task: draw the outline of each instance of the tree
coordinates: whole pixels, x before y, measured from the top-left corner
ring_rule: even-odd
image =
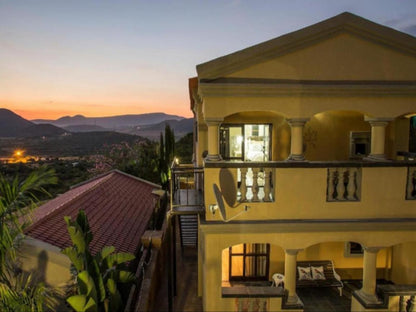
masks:
[[[122,307],[122,301],[120,292],[118,289],[118,284],[123,283],[130,283],[135,281],[135,275],[126,270],[125,263],[133,260],[135,256],[129,253],[114,253],[115,249],[113,246],[105,247],[94,256],[90,253],[89,245],[93,238],[86,214],[81,210],[78,214],[76,221],[72,221],[70,217],[65,217],[68,230],[73,246],[65,248],[62,253],[68,256],[72,263],[72,271],[76,278],[77,284],[77,294],[69,297],[67,301],[76,312],[94,312],[103,311],[110,312],[120,311]]]
[[[179,158],[181,163],[189,164],[192,163],[193,149],[193,134],[192,132],[187,134],[180,139],[175,143],[175,153],[178,158]]]
[[[96,175],[106,172],[112,169],[117,169],[144,179],[155,183],[159,183],[159,179],[157,167],[158,167],[158,159],[157,144],[147,139],[143,139],[131,144],[125,142],[118,144],[107,146],[103,154],[95,157],[95,167],[90,172]]]
[[[37,171],[32,172],[26,179],[20,182],[17,176],[10,182],[0,173],[0,310],[11,311],[42,311],[45,306],[52,308],[55,303],[51,295],[51,290],[41,283],[38,283],[32,274],[22,271],[16,266],[17,254],[17,250],[21,242],[24,237],[23,233],[24,229],[29,223],[28,215],[36,206],[39,201],[38,196],[42,194],[48,194],[44,187],[49,184],[55,184],[57,181],[54,171],[41,166]]]
[[[174,158],[175,148],[175,139],[173,131],[167,123],[165,129],[165,134],[164,139],[162,133],[160,133],[159,154],[159,164],[158,166],[161,184],[164,189],[168,189],[168,182],[170,178],[170,169],[172,162]]]

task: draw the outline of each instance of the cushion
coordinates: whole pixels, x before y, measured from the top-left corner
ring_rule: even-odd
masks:
[[[312,280],[311,270],[310,267],[302,267],[298,266],[297,268],[298,270],[299,280]]]
[[[324,270],[323,266],[314,267],[316,266],[311,266],[312,278],[315,280],[326,280],[326,278],[324,274]]]

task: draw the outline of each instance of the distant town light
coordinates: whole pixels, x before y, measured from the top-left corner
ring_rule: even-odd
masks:
[[[24,151],[22,150],[15,150],[14,152],[14,156],[17,157],[22,157],[24,153]]]

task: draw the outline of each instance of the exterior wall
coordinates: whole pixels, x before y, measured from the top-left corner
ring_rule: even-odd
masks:
[[[39,273],[42,281],[51,286],[60,288],[61,287],[65,287],[69,281],[71,281],[70,267],[71,263],[67,257],[60,252],[60,249],[44,242],[27,237],[24,242],[21,248],[21,255],[20,260],[22,264],[22,269],[25,271],[33,271]]]
[[[327,36],[324,41],[317,42],[301,49],[280,56],[274,59],[244,69],[236,72],[229,75],[229,77],[244,77],[259,78],[292,79],[333,80],[412,80],[416,79],[416,64],[412,55],[405,54],[391,48],[351,34],[344,33],[340,33],[329,38]]]
[[[416,284],[416,242],[410,242],[406,243],[400,244],[393,247],[392,262],[393,265],[392,268],[391,280],[397,284]],[[413,235],[413,239],[415,238]]]
[[[206,168],[204,177],[206,220],[222,220],[219,213],[213,215],[209,210],[209,205],[216,203],[216,198],[211,191],[214,183],[218,185],[224,198],[227,218],[231,217],[243,210],[246,203],[251,208],[245,213],[238,216],[236,220],[302,219],[344,219],[367,218],[416,218],[416,201],[405,200],[407,173],[407,167],[363,167],[362,171],[361,186],[361,200],[352,202],[327,202],[326,198],[327,184],[327,168],[275,168],[273,172],[274,180],[274,202],[262,202],[258,203],[252,202],[239,204],[236,200],[237,187],[236,176],[237,168]]]

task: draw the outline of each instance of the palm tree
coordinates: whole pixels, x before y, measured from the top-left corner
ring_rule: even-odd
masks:
[[[48,297],[47,288],[42,284],[37,284],[32,275],[21,271],[16,266],[17,250],[24,236],[23,233],[24,229],[30,222],[30,218],[29,214],[36,206],[39,201],[39,195],[49,195],[44,187],[49,184],[56,184],[57,179],[53,171],[41,166],[38,170],[34,171],[21,183],[16,176],[12,181],[8,181],[0,172],[0,310],[9,311],[42,311],[44,304],[49,304],[48,300],[44,299]]]

